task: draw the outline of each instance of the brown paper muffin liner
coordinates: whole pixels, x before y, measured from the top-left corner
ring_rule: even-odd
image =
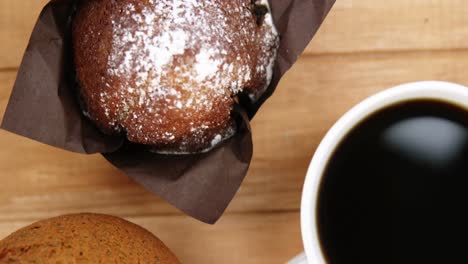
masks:
[[[76,0],[51,0],[41,13],[33,31],[21,64],[1,127],[3,129],[58,148],[85,154],[101,153],[110,162],[134,180],[190,216],[207,223],[215,223],[221,216],[239,188],[247,172],[251,161],[253,148],[249,122],[261,106],[273,93],[282,76],[296,61],[314,35],[332,6],[336,0],[270,0],[271,12],[281,39],[271,85],[256,104],[241,100],[241,104],[235,110],[239,129],[234,136],[207,153],[188,155],[162,155],[149,152],[144,147],[130,143],[122,137],[114,137],[102,134],[82,113],[76,94],[76,85],[72,60],[71,43],[71,24]]]

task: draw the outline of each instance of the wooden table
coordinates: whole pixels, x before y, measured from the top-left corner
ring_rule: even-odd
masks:
[[[368,96],[389,87],[405,82],[434,79],[468,84],[468,2],[463,0],[338,0],[324,25],[299,61],[281,82],[276,94],[267,102],[253,122],[255,151],[251,169],[239,192],[220,221],[214,226],[206,225],[184,215],[127,178],[98,155],[88,156],[65,152],[0,130],[0,238],[25,225],[37,220],[61,214],[86,211],[118,215],[145,227],[156,234],[172,248],[184,263],[283,263],[302,250],[299,215],[301,190],[306,170],[315,149],[330,126],[348,109]],[[4,111],[26,43],[37,16],[47,0],[0,0],[0,114]]]

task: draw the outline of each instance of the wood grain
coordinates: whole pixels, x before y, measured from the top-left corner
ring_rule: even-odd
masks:
[[[46,0],[0,0],[0,52],[0,69],[5,68],[15,68],[19,66],[23,54],[26,48],[32,30],[41,10],[48,1]]]
[[[468,47],[468,1],[464,0],[393,0],[389,1],[383,0],[337,0],[336,4],[320,30],[320,34],[313,40],[313,44],[307,48],[307,53],[336,53],[417,50],[464,49]]]

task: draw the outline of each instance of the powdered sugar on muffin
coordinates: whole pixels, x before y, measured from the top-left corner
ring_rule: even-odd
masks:
[[[254,10],[258,6],[248,0],[206,0],[202,1],[188,0],[123,0],[85,0],[78,12],[74,30],[75,58],[80,85],[88,114],[105,133],[125,131],[130,141],[153,146],[154,150],[165,153],[189,153],[207,151],[235,133],[235,126],[231,113],[234,103],[233,97],[240,92],[246,92],[252,100],[257,100],[269,84],[278,45],[278,37],[269,13],[265,14],[260,24]],[[98,60],[96,69],[89,65],[90,57],[105,55]],[[99,45],[99,36],[108,36],[106,45]],[[94,25],[95,19],[108,22],[107,26]],[[91,12],[95,18],[87,17]]]

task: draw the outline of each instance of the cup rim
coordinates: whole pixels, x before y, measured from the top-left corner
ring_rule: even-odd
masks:
[[[326,263],[325,257],[320,246],[316,220],[316,209],[318,197],[318,192],[323,172],[326,168],[328,162],[337,147],[348,133],[358,124],[371,114],[397,103],[421,99],[435,99],[440,100],[457,105],[468,110],[468,88],[461,85],[447,82],[435,81],[423,81],[404,84],[382,91],[366,99],[355,106],[341,117],[331,128],[321,142],[316,150],[308,169],[303,187],[301,205],[301,231],[305,252],[310,263],[319,264]]]

